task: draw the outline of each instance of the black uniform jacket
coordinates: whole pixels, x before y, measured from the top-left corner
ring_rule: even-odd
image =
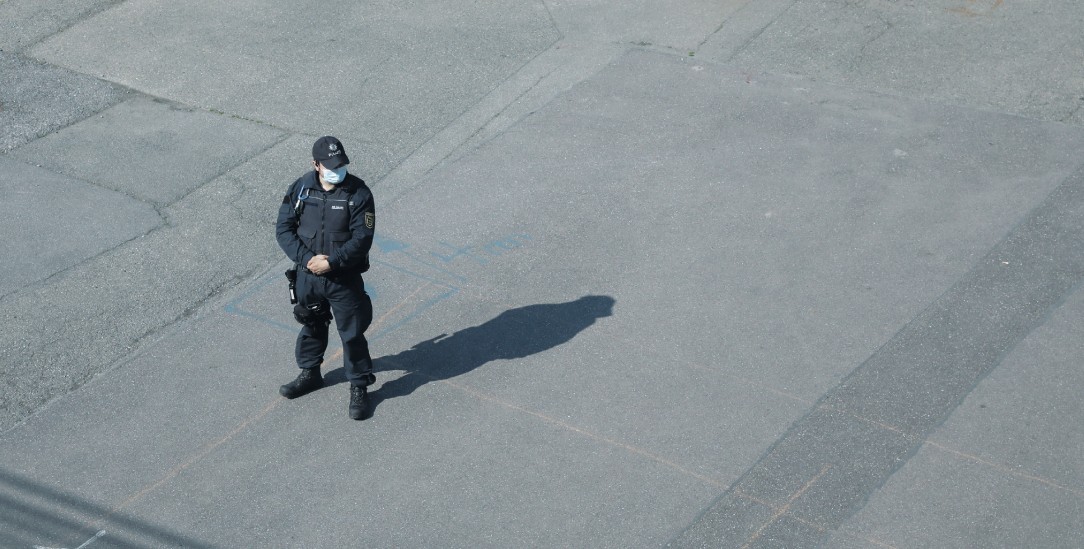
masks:
[[[277,220],[276,235],[279,245],[288,256],[303,268],[314,255],[328,255],[331,270],[327,275],[332,278],[365,272],[369,267],[368,254],[372,244],[375,228],[375,207],[372,193],[362,179],[348,173],[344,181],[330,191],[323,190],[314,170],[298,179],[289,187],[280,207]]]

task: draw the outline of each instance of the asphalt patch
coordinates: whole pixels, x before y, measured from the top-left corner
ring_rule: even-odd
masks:
[[[124,88],[98,79],[27,59],[18,55],[0,51],[0,120],[0,153],[5,153],[23,144],[96,113],[123,100],[128,92]]]

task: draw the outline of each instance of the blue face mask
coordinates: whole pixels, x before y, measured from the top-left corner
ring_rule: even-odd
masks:
[[[347,166],[345,165],[335,170],[322,169],[322,174],[323,180],[328,183],[334,185],[340,183],[344,180],[347,173]]]

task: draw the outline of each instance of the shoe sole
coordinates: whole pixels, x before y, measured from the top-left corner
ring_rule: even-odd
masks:
[[[325,387],[322,383],[320,386],[314,387],[293,395],[288,394],[289,390],[285,385],[280,387],[280,395],[288,399],[293,399],[301,397]]]

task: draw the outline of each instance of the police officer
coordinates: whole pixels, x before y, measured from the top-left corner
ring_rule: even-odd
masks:
[[[320,370],[328,343],[330,321],[334,318],[343,346],[344,369],[350,385],[349,416],[354,419],[364,419],[368,412],[367,386],[375,382],[372,361],[364,334],[372,320],[372,303],[365,290],[362,275],[369,267],[368,254],[373,241],[375,225],[375,209],[372,193],[363,180],[347,172],[349,160],[341,142],[334,137],[326,136],[315,141],[312,150],[312,171],[299,178],[289,187],[279,209],[276,232],[279,245],[297,265],[295,318],[303,325],[295,345],[295,356],[300,372],[296,379],[280,388],[280,393],[287,398],[296,398],[325,386]]]

